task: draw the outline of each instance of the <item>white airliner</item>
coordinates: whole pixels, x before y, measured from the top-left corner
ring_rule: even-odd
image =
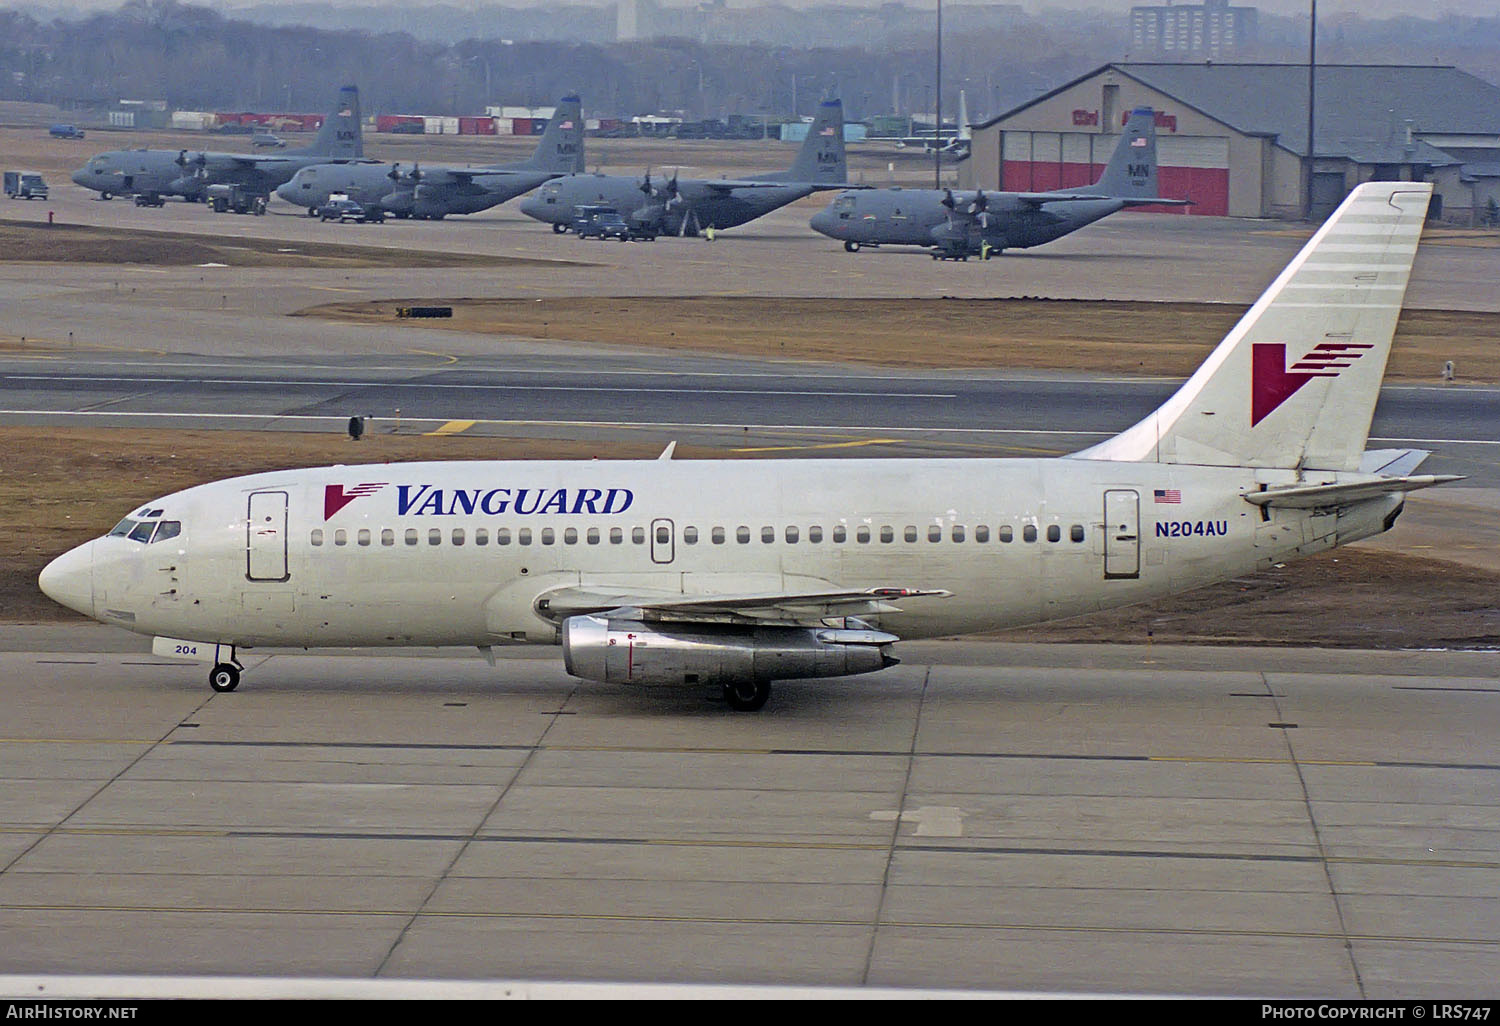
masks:
[[[155,652],[212,663],[211,687],[232,692],[240,680],[236,649],[260,646],[474,646],[492,660],[492,645],[559,644],[570,675],[622,685],[718,684],[733,709],[760,709],[774,680],[858,674],[890,666],[896,641],[995,629],[1140,602],[1212,583],[1381,533],[1393,526],[1407,492],[1458,478],[1412,474],[1425,451],[1363,451],[1432,187],[1403,181],[1359,186],[1176,394],[1140,424],[1087,450],[1057,459],[930,459],[718,461],[649,461],[441,462],[326,467],[258,474],[198,486],[146,503],[105,536],[62,555],[44,569],[39,584],[57,602],[107,623],[156,637]]]

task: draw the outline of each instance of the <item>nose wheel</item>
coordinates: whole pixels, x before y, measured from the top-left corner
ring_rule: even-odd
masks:
[[[240,681],[240,667],[232,663],[218,663],[212,669],[209,676],[210,687],[217,693],[224,693],[233,692],[237,687]]]

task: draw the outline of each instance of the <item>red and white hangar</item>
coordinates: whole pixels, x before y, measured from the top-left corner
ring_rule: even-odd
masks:
[[[1192,200],[1192,207],[1174,209],[1188,214],[1261,218],[1294,218],[1303,213],[1307,143],[1309,70],[1306,64],[1158,63],[1110,63],[972,128],[971,157],[959,166],[961,187],[1027,192],[1091,184],[1098,177],[1132,108],[1155,109],[1161,196]],[[1316,70],[1312,180],[1312,216],[1323,218],[1359,183],[1374,180],[1420,180],[1434,183],[1433,217],[1459,224],[1492,224],[1500,210],[1500,87],[1449,65],[1319,65]]]

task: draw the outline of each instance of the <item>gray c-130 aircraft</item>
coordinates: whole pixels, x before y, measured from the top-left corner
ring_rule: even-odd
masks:
[[[1094,185],[1036,192],[882,189],[843,193],[809,221],[812,229],[843,242],[846,251],[855,252],[864,246],[905,245],[930,247],[934,259],[989,258],[1011,248],[1029,248],[1054,240],[1129,206],[1189,206],[1190,199],[1161,199],[1158,188],[1154,111],[1148,108],[1133,109],[1108,164]]]
[[[336,193],[344,195],[368,209],[378,209],[399,218],[440,219],[449,214],[468,214],[485,210],[530,191],[548,180],[585,170],[584,129],[580,99],[576,94],[561,98],[530,159],[512,164],[459,168],[443,166],[424,167],[416,163],[404,171],[399,163],[316,164],[303,168],[275,191],[279,198],[314,211]]]
[[[336,108],[324,121],[313,143],[304,148],[266,155],[206,151],[137,149],[101,152],[71,176],[74,183],[99,192],[105,201],[116,195],[134,195],[142,205],[161,205],[164,196],[179,196],[190,202],[204,199],[208,185],[231,184],[265,197],[305,166],[337,160],[353,161],[364,158],[358,88],[351,85],[341,88]]]
[[[841,100],[823,101],[792,166],[786,171],[731,179],[681,179],[675,174],[669,179],[659,176],[654,182],[648,171],[643,177],[575,174],[549,182],[519,206],[523,214],[552,224],[554,232],[563,233],[571,224],[578,206],[612,207],[644,235],[668,234],[690,236],[711,228],[717,230],[739,226],[819,190],[849,189],[843,132],[843,110]]]

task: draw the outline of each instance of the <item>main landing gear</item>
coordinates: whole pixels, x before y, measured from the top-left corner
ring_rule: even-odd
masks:
[[[209,673],[209,685],[217,693],[224,693],[233,692],[238,687],[243,666],[238,660],[231,647],[229,661],[215,664]]]
[[[722,690],[725,701],[734,711],[743,712],[759,711],[766,703],[770,695],[771,685],[770,680],[755,680],[753,681],[737,681],[724,684]]]

